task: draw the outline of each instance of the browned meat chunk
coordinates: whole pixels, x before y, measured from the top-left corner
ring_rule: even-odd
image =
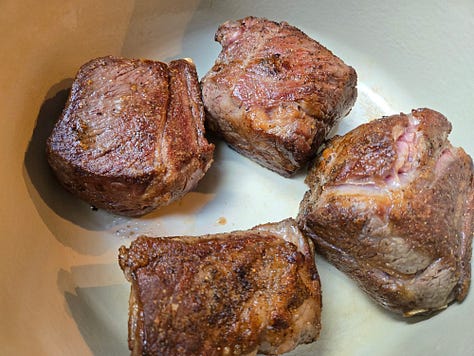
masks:
[[[466,296],[470,283],[471,246],[473,235],[474,180],[472,159],[460,148],[453,147],[447,138],[452,126],[442,114],[428,109],[418,109],[407,115],[403,114],[387,117],[364,124],[342,137],[335,137],[327,146],[305,180],[310,187],[301,204],[298,222],[303,231],[314,239],[317,250],[338,268],[353,278],[370,296],[387,309],[409,316],[436,311],[446,307],[453,301],[462,301]]]
[[[247,355],[259,352],[267,354],[280,354],[291,350],[301,343],[308,343],[316,340],[320,332],[321,300],[320,282],[315,263],[312,243],[302,235],[293,219],[288,219],[277,223],[261,225],[250,230],[196,237],[183,237],[161,238],[140,237],[131,243],[130,248],[120,247],[119,262],[127,278],[132,283],[129,310],[129,347],[134,355]]]
[[[104,57],[90,61],[81,67],[73,84],[68,102],[47,143],[48,161],[62,184],[70,191],[94,206],[122,215],[138,216],[178,199],[196,186],[211,164],[214,146],[208,143],[204,135],[204,112],[196,70],[193,64],[185,60],[172,61],[169,65],[157,61],[139,60],[111,57]]]
[[[203,101],[209,115],[209,126],[223,137],[231,147],[262,165],[284,176],[290,176],[313,157],[333,126],[349,112],[356,99],[356,72],[327,49],[296,28],[284,22],[278,23],[260,18],[248,17],[241,20],[227,22],[221,25],[214,37],[223,47],[212,69],[202,78]]]

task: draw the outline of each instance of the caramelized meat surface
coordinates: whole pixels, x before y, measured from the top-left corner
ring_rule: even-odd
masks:
[[[261,18],[249,17],[236,21],[231,21],[221,24],[214,37],[223,47],[212,69],[202,79],[203,102],[209,115],[209,126],[223,137],[231,147],[262,165],[285,176],[291,175],[311,159],[334,125],[349,112],[356,99],[356,72],[330,51],[298,29],[284,22],[278,23]]]
[[[317,250],[338,268],[354,278],[364,290],[384,307],[407,316],[432,312],[447,307],[452,301],[463,301],[470,286],[471,248],[473,233],[474,182],[472,161],[462,148],[453,147],[447,138],[452,126],[442,114],[429,109],[418,109],[407,115],[403,114],[387,117],[364,124],[343,136],[332,139],[311,170],[306,180],[310,188],[301,203],[298,221],[300,228],[314,239]]]
[[[131,243],[130,248],[120,247],[119,263],[127,278],[132,283],[129,310],[129,346],[134,355],[253,355],[257,353],[278,354],[289,351],[301,343],[308,343],[317,339],[320,330],[321,302],[320,282],[315,263],[312,243],[302,235],[292,218],[281,222],[257,226],[251,230],[195,237],[178,237],[162,238],[140,237]]]
[[[193,64],[185,60],[172,61],[169,65],[157,61],[128,59],[113,57],[104,57],[92,60],[81,67],[74,81],[68,101],[61,117],[55,126],[47,144],[48,161],[62,184],[69,190],[94,206],[119,214],[138,216],[178,199],[195,187],[211,164],[214,148],[204,137],[204,112],[196,70]]]

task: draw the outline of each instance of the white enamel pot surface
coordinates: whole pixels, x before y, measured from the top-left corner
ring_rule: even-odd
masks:
[[[140,218],[125,218],[90,209],[89,205],[67,193],[54,178],[45,160],[45,140],[64,105],[68,89],[78,68],[90,59],[108,54],[167,61],[179,57],[190,57],[195,61],[200,77],[210,68],[221,47],[213,40],[215,29],[222,22],[251,15],[289,22],[319,41],[357,70],[359,96],[355,107],[339,126],[339,133],[383,114],[409,112],[412,108],[429,107],[444,113],[454,125],[450,140],[473,156],[474,108],[474,2],[470,0],[434,1],[256,1],[200,0],[147,1],[103,0],[65,1],[51,0],[46,2],[5,0],[0,3],[1,50],[0,55],[0,118],[1,122],[0,257],[0,355],[127,355],[127,318],[129,286],[117,264],[117,250],[121,244],[128,245],[137,234],[171,235],[212,233],[249,228],[257,224],[296,216],[299,203],[306,189],[303,173],[289,180],[264,169],[218,142],[214,164],[197,188],[178,202]],[[296,348],[292,355],[474,355],[474,294],[472,290],[463,303],[454,305],[430,318],[402,319],[378,307],[344,275],[317,256],[323,291],[322,334],[317,342]]]

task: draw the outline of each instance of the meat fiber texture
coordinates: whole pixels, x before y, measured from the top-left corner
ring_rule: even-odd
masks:
[[[474,188],[472,159],[460,148],[453,147],[447,138],[452,126],[443,115],[430,109],[418,109],[407,115],[403,114],[386,117],[364,124],[343,136],[332,139],[310,171],[306,179],[309,189],[301,203],[298,222],[301,229],[314,239],[317,250],[338,268],[350,276],[376,301],[389,310],[408,316],[427,314],[445,308],[453,301],[463,301],[470,286],[471,248],[473,233],[473,220]]]
[[[336,123],[350,111],[356,99],[357,93],[356,86],[357,78],[355,70],[347,65],[330,51],[298,29],[285,22],[278,23],[261,18],[249,17],[236,21],[230,21],[219,26],[214,38],[222,45],[222,49],[214,65],[201,81],[204,104],[208,114],[208,126],[223,137],[231,147],[260,164],[284,176],[291,176],[311,159]]]
[[[168,65],[158,61],[129,59],[113,57],[105,57],[92,60],[81,67],[73,83],[69,99],[61,117],[55,126],[47,144],[48,160],[59,180],[68,190],[94,206],[121,215],[138,216],[175,201],[194,188],[210,166],[212,161],[214,146],[205,139],[204,112],[195,65],[187,60],[174,60]]]
[[[280,222],[260,225],[249,230],[193,237],[189,236],[155,238],[142,236],[133,241],[129,248],[121,246],[119,256],[119,263],[127,278],[132,283],[129,310],[129,347],[133,355],[232,355],[279,354],[290,351],[299,344],[312,342],[319,337],[321,313],[321,294],[320,281],[314,258],[314,248],[311,240],[302,235],[293,219],[287,219]]]

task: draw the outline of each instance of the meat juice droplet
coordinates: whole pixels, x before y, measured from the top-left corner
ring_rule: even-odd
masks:
[[[228,222],[227,221],[225,217],[219,217],[216,222],[218,223],[216,224],[224,225]]]

